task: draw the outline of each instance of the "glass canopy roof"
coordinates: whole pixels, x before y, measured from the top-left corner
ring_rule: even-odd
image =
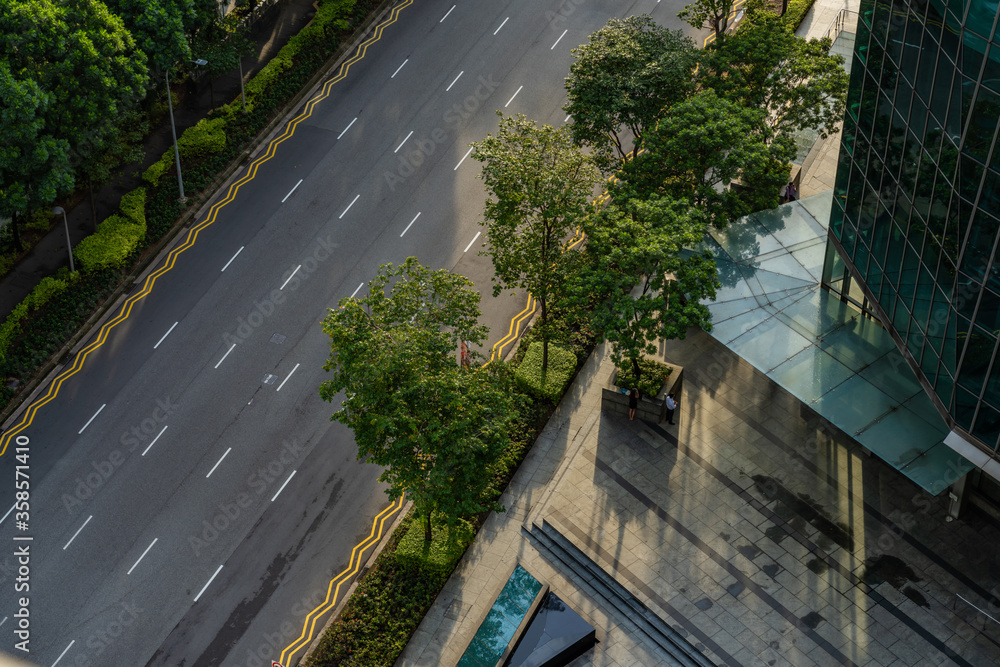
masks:
[[[831,191],[748,216],[709,236],[704,246],[715,256],[722,285],[715,302],[707,303],[713,317],[713,336],[854,439],[932,494],[940,493],[959,475],[973,469],[973,464],[943,443],[949,430],[886,331],[852,307],[820,287],[832,198]]]

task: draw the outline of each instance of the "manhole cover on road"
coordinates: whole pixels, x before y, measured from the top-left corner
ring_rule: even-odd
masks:
[[[267,385],[271,385],[277,380],[277,376],[272,374],[265,374],[262,379],[262,382]]]
[[[285,340],[287,336],[276,333],[271,336],[270,342],[277,344],[282,344]]]

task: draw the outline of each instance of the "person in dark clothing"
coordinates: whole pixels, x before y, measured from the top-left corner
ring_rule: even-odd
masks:
[[[789,181],[785,189],[785,198],[786,202],[796,201],[797,197],[797,189],[793,181]]]
[[[677,402],[673,393],[669,393],[664,400],[665,416],[668,423],[672,425],[675,423],[673,419],[674,417],[674,413],[677,407]]]
[[[639,392],[636,388],[632,388],[629,393],[629,419],[633,421],[636,412],[639,396]]]

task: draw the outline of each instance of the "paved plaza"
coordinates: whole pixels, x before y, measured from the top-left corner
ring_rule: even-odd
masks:
[[[1000,661],[1000,523],[973,508],[956,521],[947,521],[948,492],[931,496],[707,333],[692,330],[687,340],[662,343],[659,358],[684,368],[678,426],[626,418],[601,409],[601,393],[614,372],[603,345],[588,360],[501,499],[508,512],[491,515],[397,662],[397,667],[456,666],[517,563],[542,582],[597,629],[598,644],[574,662],[573,666],[728,665],[732,666],[929,665],[994,666]],[[817,143],[803,165],[801,197],[827,192],[833,187],[840,133]],[[857,11],[857,0],[819,0],[797,32],[808,37],[824,36],[841,9]]]
[[[1000,525],[973,508],[955,522],[945,522],[947,497],[927,495],[709,335],[693,330],[686,340],[663,344],[660,357],[684,368],[678,426],[627,419],[601,410],[601,390],[611,377],[612,366],[601,346],[586,364],[501,499],[508,512],[491,515],[396,664],[455,666],[518,562],[597,628],[599,644],[572,664],[619,666],[694,664],[671,656],[670,643],[682,642],[708,665],[1000,665],[1000,613],[990,594],[1000,593],[1000,566],[993,545],[1000,543]]]

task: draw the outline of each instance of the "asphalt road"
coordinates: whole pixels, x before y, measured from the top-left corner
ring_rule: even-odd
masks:
[[[565,123],[563,82],[575,47],[612,17],[646,12],[670,28],[685,28],[674,18],[682,2],[588,0],[491,2],[416,0],[319,105],[170,270],[27,427],[31,502],[28,531],[18,531],[15,512],[3,517],[0,535],[10,546],[0,560],[0,649],[43,665],[268,665],[299,634],[306,613],[322,600],[329,580],[346,567],[352,548],[368,535],[374,517],[388,505],[375,467],[357,461],[350,431],[328,420],[333,407],[317,397],[329,344],[318,325],[328,307],[364,289],[380,264],[416,256],[424,265],[454,269],[473,278],[483,293],[484,322],[491,327],[491,343],[505,336],[510,319],[524,307],[525,295],[491,296],[489,259],[477,255],[483,240],[479,223],[484,197],[477,163],[466,157],[470,143],[497,129],[496,108],[553,124]],[[13,503],[17,449],[12,445],[1,459],[0,514]],[[18,597],[30,597],[30,654],[15,650]],[[28,546],[29,593],[18,592],[16,550]]]

